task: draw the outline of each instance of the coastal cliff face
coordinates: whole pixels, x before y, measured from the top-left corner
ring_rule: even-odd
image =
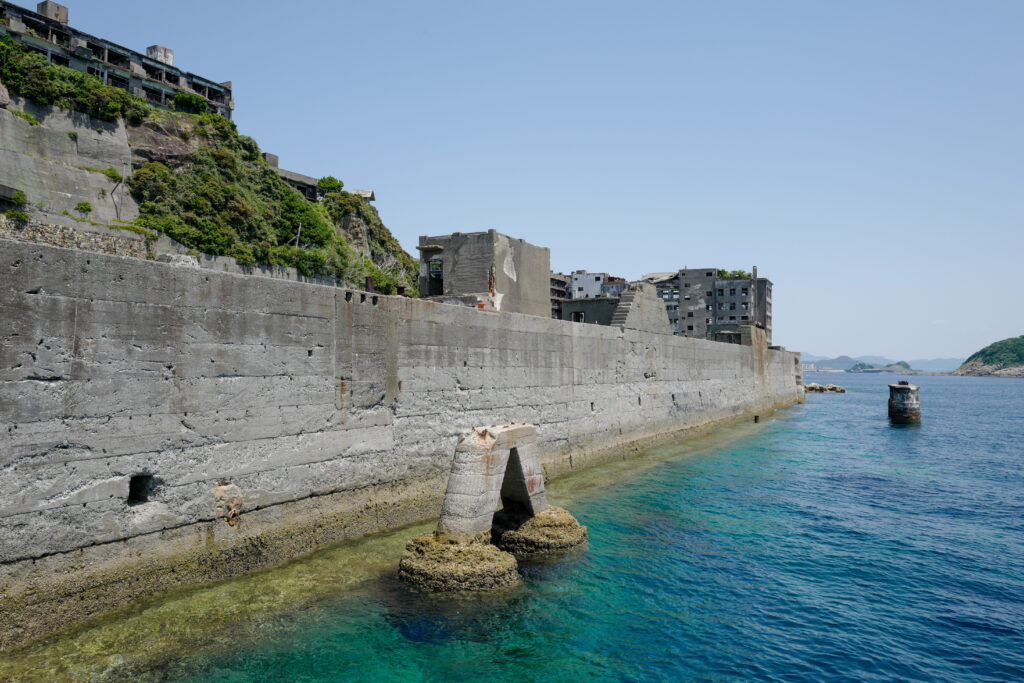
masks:
[[[507,313],[498,314],[416,300],[52,247],[0,239],[0,407],[0,647],[8,647],[40,633],[165,587],[226,576],[294,556],[332,541],[437,516],[457,440],[464,429],[494,423],[535,423],[546,478],[629,453],[677,434],[804,400],[798,354]]]

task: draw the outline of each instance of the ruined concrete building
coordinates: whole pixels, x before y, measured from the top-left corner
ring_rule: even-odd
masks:
[[[419,288],[421,296],[456,303],[474,305],[481,303],[499,310],[551,318],[550,275],[550,252],[548,248],[537,247],[520,239],[511,238],[492,229],[486,232],[458,233],[441,236],[419,236],[420,264]]]
[[[147,47],[145,55],[104,39],[83,32],[68,26],[68,8],[51,1],[40,2],[35,12],[0,0],[0,33],[45,56],[52,63],[94,75],[108,85],[120,88],[145,99],[154,106],[172,108],[172,98],[180,92],[198,95],[205,99],[213,111],[229,118],[234,107],[231,81],[219,83],[175,67],[173,49],[157,45]]]
[[[550,272],[550,279],[551,318],[555,319],[561,319],[562,304],[568,297],[568,292],[570,284],[570,277],[562,273]]]
[[[739,333],[743,324],[763,327],[769,345],[772,337],[772,282],[766,278],[758,278],[756,265],[750,278],[728,278],[717,268],[685,268],[673,273],[650,273],[642,279],[655,285],[659,296],[664,302],[671,326],[676,334],[689,337],[714,339],[724,333]]]

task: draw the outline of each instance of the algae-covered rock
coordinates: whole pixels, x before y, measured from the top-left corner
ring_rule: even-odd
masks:
[[[491,538],[496,546],[519,557],[524,557],[546,553],[563,551],[582,547],[587,543],[588,537],[587,528],[583,526],[564,508],[550,506],[534,516],[524,520],[502,510],[495,515]]]
[[[483,591],[510,586],[519,580],[518,566],[514,556],[499,549],[485,540],[464,543],[437,537],[432,532],[412,538],[407,545],[399,566],[399,578],[404,582],[418,589],[431,592],[470,591]]]

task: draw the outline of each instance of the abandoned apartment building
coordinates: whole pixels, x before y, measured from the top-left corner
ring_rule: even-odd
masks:
[[[758,278],[756,265],[750,277],[731,277],[716,268],[684,268],[675,272],[647,274],[642,279],[656,286],[659,296],[664,302],[671,326],[677,335],[713,339],[739,334],[743,325],[753,325],[763,328],[769,345],[772,337],[772,282],[766,278]]]
[[[172,98],[179,92],[195,94],[204,98],[213,110],[230,119],[234,107],[231,82],[216,82],[174,67],[174,50],[158,45],[147,47],[145,55],[107,40],[80,31],[68,26],[68,7],[50,1],[40,2],[35,12],[0,0],[0,35],[5,35],[29,49],[45,56],[51,63],[94,75],[108,85],[120,88],[158,107],[172,108]]]

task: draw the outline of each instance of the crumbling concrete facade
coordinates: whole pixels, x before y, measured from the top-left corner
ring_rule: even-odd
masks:
[[[419,236],[420,264],[419,289],[422,297],[473,298],[497,310],[546,317],[551,317],[550,278],[550,252],[548,248],[538,247],[519,239],[509,237],[492,229],[486,232],[462,233],[440,236]]]
[[[546,480],[681,434],[803,400],[798,354],[607,326],[569,324],[542,316],[487,312],[418,300],[0,239],[0,584],[7,590],[0,604],[0,649],[163,588],[225,576],[284,560],[333,541],[439,515],[455,447],[465,430],[477,425],[526,422],[536,425],[536,446]]]
[[[742,324],[757,323],[766,331],[769,345],[772,337],[772,282],[766,278],[758,278],[756,265],[750,278],[725,278],[718,268],[684,268],[674,273],[658,273],[645,276],[644,280],[655,285],[663,301],[674,333],[687,337],[715,339],[718,332],[736,332]]]
[[[68,26],[68,8],[52,1],[39,2],[36,13],[8,2],[0,2],[0,35],[6,35],[30,49],[46,56],[51,63],[94,75],[108,85],[120,88],[145,99],[156,107],[173,108],[172,98],[179,92],[194,94],[204,98],[212,110],[229,118],[234,107],[231,82],[218,83],[175,67],[173,50],[154,44],[143,54]]]

